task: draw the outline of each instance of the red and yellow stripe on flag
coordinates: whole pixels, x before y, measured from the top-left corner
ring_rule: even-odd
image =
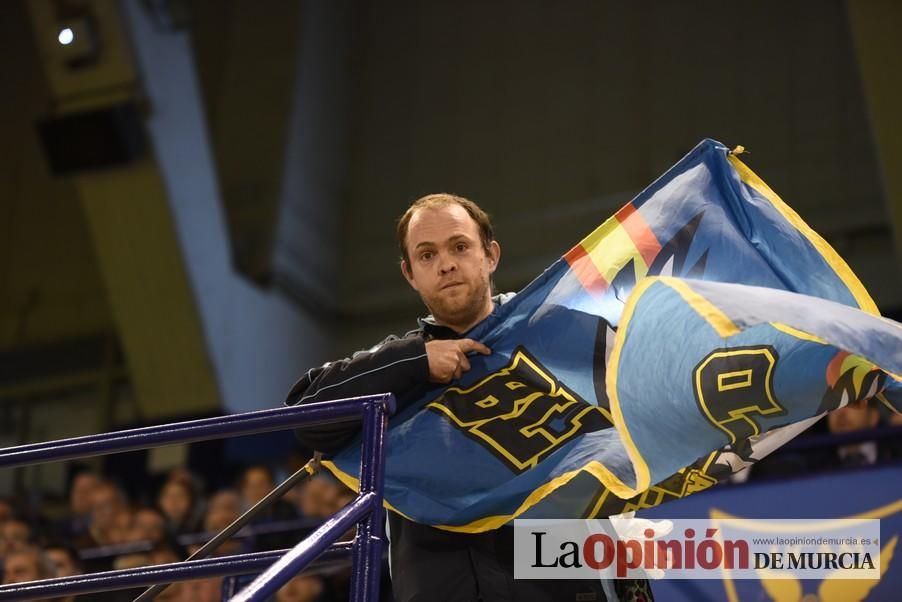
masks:
[[[594,295],[603,295],[619,272],[632,260],[634,263],[637,280],[645,276],[655,258],[661,250],[661,245],[651,228],[633,204],[629,203],[563,256],[572,271],[585,289]]]

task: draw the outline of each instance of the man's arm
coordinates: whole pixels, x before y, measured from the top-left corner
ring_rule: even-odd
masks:
[[[425,341],[417,332],[400,339],[392,335],[369,350],[356,352],[351,357],[328,363],[320,367],[309,370],[291,389],[286,400],[286,405],[293,405],[389,392],[398,398],[429,385],[429,367]],[[329,454],[337,452],[356,435],[360,428],[359,421],[347,422],[297,428],[296,434],[307,447]]]
[[[488,355],[492,352],[485,345],[470,339],[434,340],[427,342],[417,330],[400,339],[391,336],[373,348],[355,353],[352,357],[328,363],[321,367],[312,369],[294,385],[289,393],[286,404],[291,405],[389,392],[395,394],[398,412],[423,394],[429,386],[439,383],[449,384],[471,368],[466,354],[472,352]],[[297,428],[298,437],[305,445],[323,453],[332,454],[338,451],[355,436],[360,427],[360,422],[349,422]]]

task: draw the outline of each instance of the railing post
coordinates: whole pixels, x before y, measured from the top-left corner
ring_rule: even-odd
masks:
[[[351,602],[374,602],[378,599],[382,556],[382,538],[384,531],[383,491],[385,431],[388,417],[395,409],[393,396],[389,394],[362,402],[362,442],[359,492],[357,498],[270,567],[230,600],[234,602],[261,602],[269,597],[328,547],[329,541],[339,537],[353,525],[357,523],[357,533],[352,546],[352,559]]]
[[[358,524],[352,555],[352,565],[351,602],[367,602],[378,600],[382,557],[382,543],[385,515],[383,507],[385,457],[384,452],[385,424],[388,417],[390,400],[367,401],[364,406],[362,430],[362,444],[360,474],[360,495],[371,493],[375,494],[371,511],[367,518]]]

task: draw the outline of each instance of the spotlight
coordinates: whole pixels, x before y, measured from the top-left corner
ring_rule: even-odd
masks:
[[[61,29],[58,35],[57,39],[61,45],[68,45],[72,43],[74,39],[74,33],[72,29],[68,27]]]
[[[77,16],[58,21],[55,28],[58,45],[55,45],[55,53],[68,69],[75,70],[96,64],[99,59],[101,48],[95,20],[92,14]]]

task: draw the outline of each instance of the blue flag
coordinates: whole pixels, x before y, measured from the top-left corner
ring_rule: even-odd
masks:
[[[705,489],[789,440],[830,409],[873,395],[897,411],[902,405],[902,328],[878,315],[875,304],[843,260],[724,145],[707,139],[510,300],[465,335],[491,347],[492,355],[472,357],[471,368],[457,383],[436,388],[391,419],[387,439],[386,506],[410,519],[452,530],[475,532],[496,528],[517,517],[596,517],[649,507]],[[356,440],[325,466],[355,489],[360,444]]]

